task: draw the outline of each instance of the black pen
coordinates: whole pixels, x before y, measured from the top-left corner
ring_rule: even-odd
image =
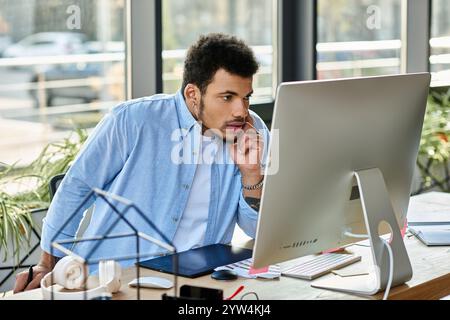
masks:
[[[33,266],[31,266],[30,265],[29,270],[27,281],[25,287],[25,288],[30,284],[33,279]]]

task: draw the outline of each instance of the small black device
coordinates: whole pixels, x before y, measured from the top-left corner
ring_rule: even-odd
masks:
[[[176,254],[178,258],[178,275],[190,278],[196,278],[211,273],[215,268],[252,258],[252,250],[221,244],[214,244],[207,246],[198,248],[182,252]],[[140,266],[161,272],[175,274],[175,269],[173,265],[173,254],[163,256],[140,262],[139,265]]]
[[[231,270],[219,270],[212,273],[211,277],[216,280],[228,281],[229,280],[236,280],[238,277],[237,273]]]
[[[189,285],[183,285],[180,289],[180,298],[186,298],[204,300],[223,300],[223,290],[210,288],[193,286]]]

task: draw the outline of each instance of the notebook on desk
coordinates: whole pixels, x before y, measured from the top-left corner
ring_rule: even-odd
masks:
[[[427,246],[450,246],[450,223],[446,222],[440,223],[435,222],[433,223],[415,223],[409,225],[409,231]]]

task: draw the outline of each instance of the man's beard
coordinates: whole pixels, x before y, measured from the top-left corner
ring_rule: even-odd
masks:
[[[204,135],[207,131],[211,134],[217,136],[222,139],[224,143],[232,143],[230,144],[236,143],[237,137],[237,135],[232,131],[234,130],[227,130],[227,124],[226,124],[221,128],[210,128],[206,126],[204,121],[203,119],[205,107],[204,101],[202,96],[199,105],[199,109],[197,117],[197,121],[201,123],[202,125],[202,131]],[[245,122],[245,119],[236,119],[233,121],[240,121]]]

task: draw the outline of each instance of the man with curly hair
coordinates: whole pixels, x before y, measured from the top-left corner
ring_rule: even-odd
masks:
[[[27,283],[28,271],[18,274],[14,291],[18,292],[37,288],[43,276],[52,270],[57,260],[63,256],[63,252],[55,251],[51,254],[51,240],[69,217],[93,188],[98,188],[123,197],[135,203],[175,246],[178,252],[215,243],[230,243],[237,223],[250,237],[255,237],[261,191],[263,183],[263,166],[268,144],[268,131],[262,120],[249,109],[249,100],[253,92],[253,77],[258,69],[258,64],[252,51],[243,41],[225,34],[210,34],[201,37],[189,50],[185,62],[182,88],[174,95],[158,95],[125,102],[114,108],[100,123],[91,135],[63,180],[53,200],[43,224],[41,246],[43,251],[40,263],[34,267],[32,281]],[[83,237],[102,236],[117,218],[105,202],[93,197],[77,214],[77,219],[66,225],[57,240],[74,239],[86,209],[94,204],[94,212]],[[96,251],[92,258],[103,259],[134,253],[135,248],[135,238],[105,240]],[[142,226],[139,231],[159,238],[155,231],[148,228],[139,216],[129,212],[126,218],[136,227]],[[82,257],[95,245],[90,242],[78,243],[73,250]],[[143,241],[141,247],[142,252],[159,253],[161,248]],[[121,222],[113,228],[113,234],[123,234],[131,231],[125,223]],[[122,263],[130,266],[134,259]]]

